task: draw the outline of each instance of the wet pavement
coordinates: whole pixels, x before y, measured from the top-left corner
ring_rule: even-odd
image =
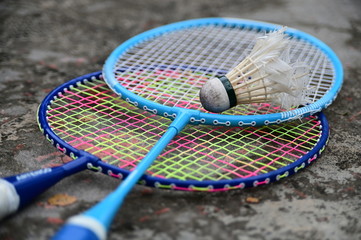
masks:
[[[155,239],[159,240],[174,239],[180,240],[191,239],[236,239],[240,240],[257,239],[361,239],[361,76],[361,2],[357,0],[324,0],[316,1],[278,0],[274,1],[230,0],[168,1],[162,0],[142,1],[138,0],[110,1],[81,0],[77,1],[8,1],[0,2],[0,177],[35,169],[64,161],[66,157],[57,151],[44,139],[37,126],[36,111],[42,100],[51,89],[77,76],[100,70],[108,54],[118,45],[127,39],[148,29],[169,23],[193,18],[210,17],[233,17],[265,21],[286,25],[309,33],[325,42],[337,53],[343,63],[345,75],[343,88],[335,102],[325,112],[330,122],[331,132],[329,143],[321,158],[308,168],[285,180],[257,188],[217,193],[196,193],[162,190],[138,186],[132,191],[111,228],[109,239]],[[116,187],[119,181],[100,174],[83,172],[64,180],[38,198],[35,202],[12,217],[0,222],[0,239],[8,240],[17,239],[48,239],[62,224],[65,219],[92,206]],[[46,200],[58,193],[65,193],[78,198],[74,204],[56,208],[48,204]],[[249,196],[260,201],[253,203],[246,201]]]

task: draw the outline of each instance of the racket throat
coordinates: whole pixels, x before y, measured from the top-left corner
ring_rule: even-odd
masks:
[[[176,116],[175,118],[168,128],[168,129],[173,128],[177,131],[177,135],[184,129],[186,125],[190,123],[192,118],[197,119],[200,113],[199,111],[186,109],[180,108],[176,108],[176,113],[175,111]]]
[[[101,161],[99,158],[85,151],[81,151],[83,150],[79,151],[80,155],[78,158],[68,163],[63,165],[63,168],[67,176],[74,174],[87,168],[88,168],[88,163],[90,163],[94,166],[98,166],[98,164],[97,163]]]

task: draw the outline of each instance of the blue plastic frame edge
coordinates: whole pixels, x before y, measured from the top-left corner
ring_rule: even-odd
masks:
[[[303,118],[321,111],[325,107],[331,104],[336,97],[342,85],[343,79],[343,70],[341,62],[333,50],[320,40],[306,33],[292,28],[288,28],[286,33],[296,38],[301,38],[317,46],[330,58],[335,70],[335,81],[329,92],[324,95],[320,100],[304,107],[285,112],[253,116],[249,115],[235,116],[218,114],[206,113],[194,110],[193,122],[190,118],[190,123],[202,122],[211,125],[216,125],[221,124],[229,126],[258,126],[272,124],[278,124],[282,122]],[[179,109],[176,107],[165,106],[140,97],[124,88],[113,76],[113,72],[115,64],[120,54],[130,47],[157,35],[160,35],[173,30],[188,27],[203,25],[220,24],[233,24],[236,26],[246,27],[269,31],[280,28],[282,25],[242,19],[228,18],[203,18],[201,19],[195,19],[178,22],[166,25],[149,30],[133,37],[126,41],[115,49],[110,55],[103,66],[103,76],[108,85],[124,99],[140,108],[168,117],[174,117],[174,114],[178,114]]]

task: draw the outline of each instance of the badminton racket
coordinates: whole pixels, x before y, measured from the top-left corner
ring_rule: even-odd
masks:
[[[280,28],[280,26],[264,23],[233,19],[212,19],[193,20],[172,24],[151,30],[132,38],[121,45],[112,53],[105,63],[103,71],[105,80],[112,90],[128,102],[139,108],[173,120],[168,129],[127,179],[116,190],[100,203],[85,213],[71,218],[68,223],[57,235],[56,239],[66,238],[72,231],[92,233],[98,232],[98,237],[103,238],[117,210],[132,187],[175,136],[181,132],[188,123],[205,125],[228,126],[247,126],[266,125],[298,119],[314,114],[326,107],[334,100],[342,84],[342,65],[332,50],[319,40],[307,34],[290,28],[286,33],[290,36],[290,58],[292,62],[303,62],[310,66],[310,81],[307,87],[315,90],[309,97],[310,101],[308,105],[285,112],[281,107],[268,104],[250,104],[238,107],[221,114],[213,114],[202,111],[198,97],[199,88],[209,79],[218,75],[222,75],[238,63],[253,46],[256,38],[267,32]]]

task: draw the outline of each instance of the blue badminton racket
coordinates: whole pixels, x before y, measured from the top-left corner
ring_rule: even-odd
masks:
[[[280,123],[306,117],[322,110],[332,103],[341,87],[343,75],[341,63],[333,51],[321,41],[303,32],[291,28],[285,32],[290,38],[290,58],[292,62],[303,62],[310,66],[310,80],[307,87],[313,89],[312,95],[308,96],[309,101],[307,105],[287,111],[278,106],[267,103],[248,104],[239,106],[221,114],[213,114],[203,111],[198,98],[199,89],[209,79],[223,74],[233,67],[251,50],[255,43],[255,39],[267,32],[279,29],[279,25],[235,19],[212,18],[186,21],[168,25],[148,31],[132,38],[121,45],[110,55],[104,66],[103,73],[105,80],[112,90],[128,102],[141,109],[173,120],[168,129],[135,169],[117,189],[95,207],[80,215],[71,218],[66,225],[57,235],[54,239],[66,239],[75,233],[84,234],[85,238],[104,239],[112,220],[127,194],[144,173],[174,137],[182,131],[187,124],[195,124],[219,126],[259,126]]]

